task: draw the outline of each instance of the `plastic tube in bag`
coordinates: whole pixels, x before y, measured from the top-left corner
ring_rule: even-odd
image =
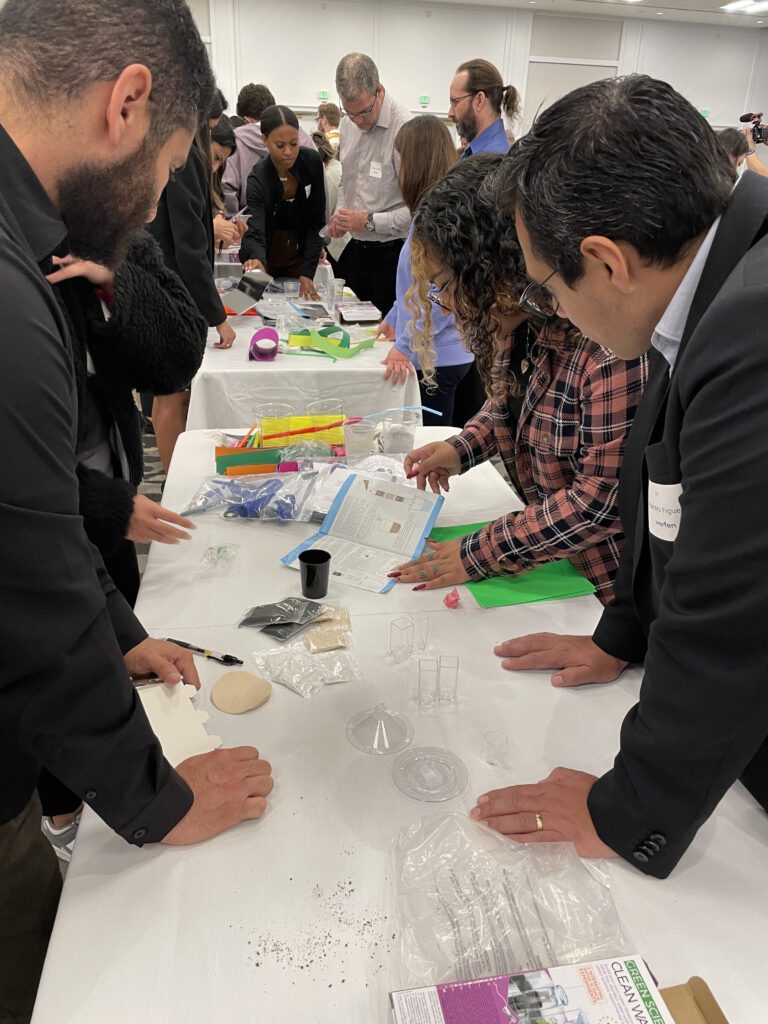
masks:
[[[615,956],[627,951],[618,915],[604,875],[580,859],[571,844],[519,844],[460,814],[429,816],[400,831],[395,850],[395,879],[401,935],[400,987],[407,988],[474,979]]]

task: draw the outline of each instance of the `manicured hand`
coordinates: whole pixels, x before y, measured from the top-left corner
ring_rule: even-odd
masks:
[[[313,283],[312,279],[303,276],[299,278],[299,294],[301,298],[315,301],[319,301],[320,297]]]
[[[236,333],[226,319],[224,322],[216,327],[219,337],[219,341],[214,343],[213,347],[221,349],[226,349],[231,348],[236,338]]]
[[[217,245],[228,247],[238,242],[241,236],[237,225],[233,222],[229,221],[221,214],[217,214],[213,219],[214,238]]]
[[[494,654],[503,658],[502,667],[512,671],[554,669],[558,670],[551,678],[552,685],[558,687],[576,686],[592,683],[609,683],[618,678],[628,663],[606,653],[589,636],[560,635],[551,633],[537,633],[509,640],[494,647]]]
[[[55,284],[78,277],[83,277],[96,287],[111,293],[114,289],[115,275],[113,271],[103,265],[79,259],[71,255],[63,257],[51,256],[51,262],[59,268],[47,276],[48,283]]]
[[[409,376],[415,376],[415,369],[408,357],[393,347],[390,351],[385,359],[381,361],[381,365],[385,366],[384,380],[391,380],[393,385],[405,384]]]
[[[519,785],[491,791],[478,797],[477,805],[471,812],[472,818],[521,843],[572,842],[581,857],[615,858],[615,852],[602,842],[595,829],[587,805],[587,797],[597,777],[580,771],[559,767],[553,770],[547,778],[534,785]],[[543,828],[538,828],[537,813]]]
[[[242,265],[243,271],[246,272],[254,270],[259,270],[264,271],[265,269],[261,261],[257,259],[251,259],[245,261]]]
[[[156,676],[164,682],[170,684],[187,683],[199,690],[200,686],[199,676],[191,652],[168,641],[149,637],[143,641],[123,656],[129,674],[134,678]]]
[[[216,836],[244,820],[258,818],[266,811],[268,797],[274,786],[270,763],[260,758],[259,752],[255,747],[244,746],[230,749],[221,749],[189,758],[177,766],[176,770],[192,789],[194,801],[189,811],[165,837],[162,842],[171,845],[189,845]]]
[[[428,541],[429,551],[416,560],[399,566],[390,576],[397,579],[399,583],[416,583],[414,590],[435,589],[452,586],[466,582],[469,578],[463,565],[460,552],[461,544],[460,539],[440,543]]]
[[[409,479],[416,475],[418,489],[425,490],[427,483],[435,494],[439,494],[440,490],[449,491],[449,477],[460,472],[460,457],[456,449],[445,440],[425,445],[412,451],[405,457],[404,464],[406,475]]]
[[[182,527],[188,530],[195,530],[195,523],[165,508],[143,495],[137,494],[133,501],[133,509],[126,538],[136,543],[148,543],[154,541],[169,544],[175,544],[182,540],[189,540],[189,534],[175,527]]]

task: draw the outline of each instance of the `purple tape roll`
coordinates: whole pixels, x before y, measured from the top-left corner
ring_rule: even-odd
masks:
[[[274,360],[278,351],[279,337],[276,330],[271,327],[263,327],[254,333],[249,346],[249,360],[262,361]]]

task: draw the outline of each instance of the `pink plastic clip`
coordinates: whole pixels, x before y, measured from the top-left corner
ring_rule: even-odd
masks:
[[[450,609],[456,609],[460,603],[460,596],[458,590],[454,587],[450,592],[445,595],[443,602],[446,607]]]

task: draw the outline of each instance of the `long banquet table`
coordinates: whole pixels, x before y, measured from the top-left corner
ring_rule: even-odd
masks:
[[[276,786],[265,817],[196,847],[135,849],[114,835],[87,809],[67,879],[38,997],[33,1024],[213,1024],[310,1022],[314,1024],[386,1024],[397,953],[390,876],[390,846],[400,827],[436,810],[401,796],[390,779],[391,758],[361,754],[345,740],[346,720],[381,697],[414,720],[416,744],[446,746],[464,759],[471,777],[467,792],[440,810],[466,812],[489,787],[539,779],[558,763],[599,773],[613,762],[621,719],[637,698],[641,672],[629,671],[617,684],[576,689],[552,689],[546,673],[506,673],[491,651],[496,641],[535,630],[589,632],[600,615],[593,597],[483,611],[465,591],[458,610],[443,607],[443,591],[414,593],[404,586],[382,596],[335,586],[328,595],[345,603],[352,613],[354,647],[365,681],[329,687],[308,702],[279,686],[263,708],[239,717],[222,714],[210,703],[209,690],[224,668],[199,661],[203,685],[199,705],[210,713],[209,732],[222,735],[226,745],[255,743],[273,763]],[[725,798],[670,879],[662,882],[642,875],[625,862],[609,862],[612,891],[632,946],[643,953],[663,987],[699,973],[708,981],[732,1024],[765,1020],[763,986],[768,958],[768,820],[738,785]],[[249,606],[299,592],[298,574],[280,565],[278,558],[311,530],[310,526],[233,522],[207,516],[184,546],[153,545],[136,611],[153,635],[177,637],[239,655],[249,664],[252,651],[272,645],[257,633],[234,625]],[[413,700],[413,667],[391,665],[387,656],[390,620],[413,609],[429,611],[430,642],[461,658],[459,704],[449,711],[421,712]],[[500,514],[516,501],[496,470],[485,464],[453,483],[439,522],[452,525]],[[163,503],[180,511],[210,467],[210,433],[192,430],[180,438],[168,479]],[[238,544],[236,569],[229,579],[195,579],[195,566],[209,544]],[[510,739],[511,765],[504,771],[491,769],[481,759],[484,733],[501,728]],[[424,429],[420,439],[445,436],[446,431]]]

